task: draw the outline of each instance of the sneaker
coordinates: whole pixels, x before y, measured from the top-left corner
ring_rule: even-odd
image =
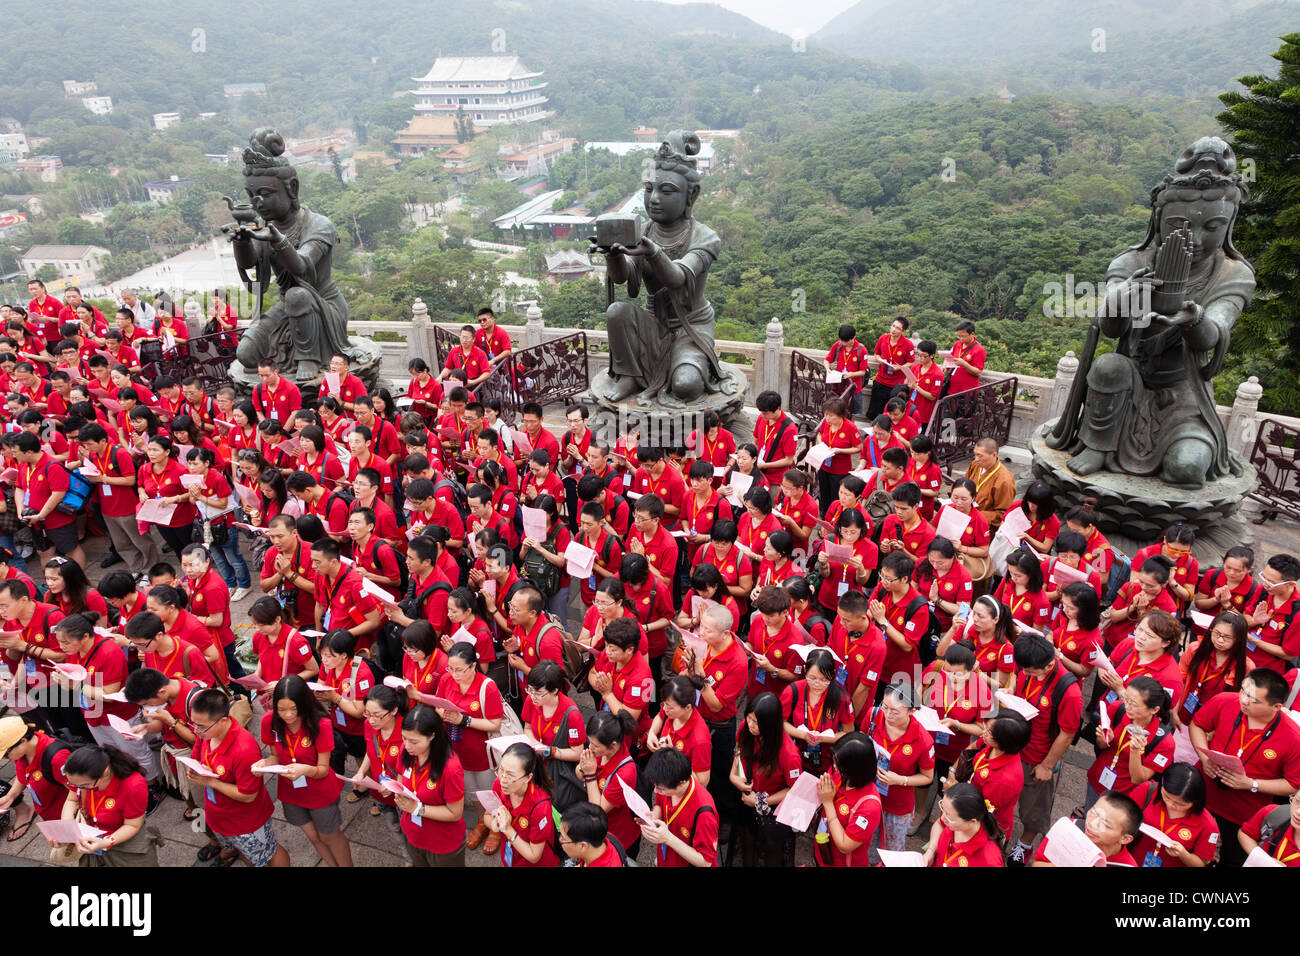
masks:
[[[151,815],[160,805],[166,794],[154,789],[149,789],[146,812],[146,816]]]
[[[1030,848],[1022,843],[1018,842],[1011,850],[1008,855],[1006,861],[1007,867],[1023,867],[1028,865],[1028,860]]]
[[[112,551],[101,560],[100,564],[101,568],[108,568],[120,563],[123,563],[124,559],[116,551]]]
[[[149,576],[147,572],[142,572],[137,577],[137,582],[140,587],[145,588],[149,587]]]
[[[231,594],[230,599],[232,603],[240,601],[250,593],[250,588],[246,587],[237,587]]]

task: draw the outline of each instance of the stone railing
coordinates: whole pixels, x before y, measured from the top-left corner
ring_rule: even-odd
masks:
[[[717,353],[746,373],[749,385],[746,403],[751,404],[759,391],[774,389],[788,401],[792,348],[784,345],[783,325],[775,317],[767,324],[764,342],[716,341]],[[1020,375],[1009,439],[1011,448],[1027,449],[1033,430],[1063,410],[1080,363],[1072,351],[1059,360],[1055,379]],[[387,378],[408,378],[407,362],[418,356],[435,368],[437,362],[432,323],[423,300],[415,299],[411,322],[350,321],[349,332],[369,336],[382,332],[397,333],[401,341],[380,342],[383,352],[383,373]],[[1217,407],[1231,446],[1248,459],[1262,418],[1275,420],[1294,428],[1300,428],[1300,419],[1258,412],[1262,389],[1253,376],[1238,387],[1233,407]],[[580,330],[545,327],[541,309],[534,305],[527,310],[525,325],[508,327],[518,347],[526,348],[569,335]],[[589,374],[593,377],[608,366],[608,335],[604,329],[585,330],[589,346]],[[1011,377],[1008,373],[985,371],[980,380],[988,384]],[[442,323],[442,327],[455,333],[463,323]],[[803,348],[804,353],[820,358],[824,353]]]

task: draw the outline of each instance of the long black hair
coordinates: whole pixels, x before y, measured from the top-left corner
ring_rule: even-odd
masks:
[[[502,756],[502,760],[508,756],[518,758],[521,762],[524,773],[532,776],[534,783],[548,795],[553,794],[553,786],[546,769],[545,762],[531,745],[522,742],[518,742],[509,746]]]
[[[1001,829],[989,809],[981,792],[972,783],[958,783],[943,792],[943,797],[949,801],[957,815],[964,821],[979,821],[990,839],[1001,849],[1004,839]]]
[[[435,708],[422,704],[416,706],[403,717],[401,727],[403,731],[411,731],[431,739],[426,766],[429,768],[429,784],[439,780],[452,753],[451,742],[441,718]],[[417,759],[403,748],[401,759],[403,767],[410,769],[418,767]]]
[[[115,747],[90,744],[76,749],[68,758],[63,768],[65,776],[74,775],[96,780],[108,769],[118,779],[124,779],[136,773],[143,774],[143,768],[134,758]]]
[[[763,692],[748,702],[745,715],[754,714],[759,727],[757,738],[750,733],[747,720],[741,720],[737,740],[737,751],[742,759],[742,764],[747,767],[751,780],[756,767],[773,768],[777,766],[785,735],[781,702],[777,696],[770,692]]]
[[[293,702],[298,712],[301,724],[301,731],[315,744],[320,723],[327,716],[325,711],[303,679],[298,674],[290,674],[280,679],[274,686],[272,694],[271,723],[273,732],[280,741],[286,740],[286,726],[275,705],[281,700],[287,699]]]

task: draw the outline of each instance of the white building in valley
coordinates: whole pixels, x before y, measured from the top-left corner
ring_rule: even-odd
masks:
[[[456,115],[459,110],[473,123],[482,126],[523,122],[539,122],[554,115],[547,109],[548,99],[544,91],[548,84],[542,78],[544,73],[527,70],[516,56],[487,56],[483,57],[439,57],[426,75],[414,78],[418,87],[410,92],[415,96],[414,115]]]

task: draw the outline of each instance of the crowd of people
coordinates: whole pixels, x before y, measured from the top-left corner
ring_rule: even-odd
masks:
[[[9,308],[0,359],[10,426],[0,438],[0,542],[1,756],[14,775],[0,797],[13,841],[35,823],[81,822],[87,829],[46,833],[53,859],[86,865],[156,866],[158,833],[148,818],[169,794],[209,840],[197,857],[214,865],[289,866],[273,821],[275,802],[328,866],[352,865],[341,803],[362,803],[391,830],[410,866],[463,866],[468,853],[496,854],[504,866],[793,866],[808,845],[817,866],[1300,865],[1300,731],[1295,714],[1300,558],[1231,549],[1218,567],[1198,567],[1192,528],[1177,524],[1130,560],[1107,541],[1090,506],[1059,509],[1049,486],[1032,482],[1020,496],[994,439],[980,440],[966,474],[945,482],[926,431],[940,397],[977,386],[985,355],[968,322],[940,366],[934,342],[912,343],[900,317],[869,353],[847,325],[825,359],[829,381],[846,383],[804,449],[778,392],[760,392],[752,441],[739,440],[707,412],[677,447],[647,447],[636,432],[596,436],[583,405],[569,406],[564,430],[546,428],[541,406],[524,404],[518,429],[472,391],[512,350],[508,333],[483,309],[439,370],[413,358],[405,395],[366,385],[337,354],[311,403],[275,367],[261,366],[251,396],[158,375],[145,385],[131,347],[142,331],[137,303],[124,303],[111,330],[81,301],[65,306],[35,286],[27,310]],[[1062,760],[1078,740],[1096,750],[1076,813],[1055,812]],[[81,541],[105,535],[113,545],[92,588]],[[235,628],[251,633],[251,656],[239,657]],[[231,607],[260,591],[245,613]]]

